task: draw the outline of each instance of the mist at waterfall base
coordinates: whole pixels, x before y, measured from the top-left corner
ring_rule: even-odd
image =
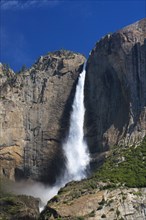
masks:
[[[90,159],[89,156],[88,148],[86,143],[84,140],[84,130],[83,132],[84,120],[85,111],[84,102],[84,91],[85,73],[86,75],[85,67],[85,63],[84,66],[82,73],[80,74],[76,88],[75,96],[74,98],[70,120],[70,126],[68,134],[68,136],[64,142],[63,147],[64,154],[66,158],[66,169],[63,176],[57,180],[56,184],[52,187],[47,186],[47,187],[40,183],[32,182],[31,184],[29,183],[19,183],[19,185],[17,185],[17,189],[16,192],[19,193],[27,195],[31,195],[35,197],[37,197],[41,199],[40,207],[40,211],[42,211],[44,207],[47,203],[47,201],[57,194],[60,188],[65,186],[65,184],[73,180],[78,181],[82,179],[86,178],[87,168],[89,164]]]

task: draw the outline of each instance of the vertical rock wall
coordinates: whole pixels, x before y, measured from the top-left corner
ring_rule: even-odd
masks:
[[[1,79],[0,96],[1,97],[0,104],[0,124],[1,128],[0,135],[0,144],[1,174],[9,178],[14,179],[29,178],[41,181],[53,183],[56,179],[56,175],[60,174],[64,159],[63,157],[61,145],[62,140],[65,136],[68,129],[69,116],[74,95],[74,91],[77,78],[82,69],[85,59],[82,55],[62,50],[43,56],[28,70],[16,75],[11,70],[6,70],[4,66],[1,65],[0,75]]]
[[[92,152],[103,151],[109,150],[109,146],[118,144],[124,146],[131,145],[140,141],[146,134],[146,19],[142,20],[124,28],[116,33],[107,35],[98,42],[92,51],[87,64],[87,73],[85,91],[86,117],[85,126],[85,130],[88,143]]]

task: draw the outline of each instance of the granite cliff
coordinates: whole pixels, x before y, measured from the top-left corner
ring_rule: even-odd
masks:
[[[91,152],[107,151],[112,145],[125,146],[129,146],[140,142],[146,134],[146,19],[143,19],[118,31],[112,34],[108,34],[99,41],[91,52],[87,64],[87,72],[85,90],[86,117],[85,122],[85,131],[88,143],[89,144]]]
[[[146,140],[146,98],[146,18],[112,34],[108,34],[100,40],[92,51],[87,62],[87,72],[85,86],[85,99],[86,111],[84,129],[87,142],[94,162],[95,161],[93,174],[87,179],[80,182],[74,182],[67,184],[65,188],[61,189],[57,195],[49,201],[44,211],[40,214],[39,219],[66,219],[75,220],[88,219],[129,220],[134,219],[145,220],[146,214]],[[29,70],[24,69],[20,74],[16,74],[6,66],[0,65],[0,96],[1,100],[0,105],[0,145],[1,175],[13,180],[30,179],[53,183],[61,172],[64,166],[64,157],[61,146],[68,130],[71,107],[74,96],[76,83],[83,66],[85,59],[83,55],[61,50],[41,57]],[[35,213],[37,217],[39,213]]]
[[[95,161],[94,170],[90,178],[79,182],[74,182],[67,184],[65,188],[61,189],[57,195],[49,201],[45,209],[40,215],[40,219],[66,219],[70,220],[85,219],[90,219],[127,220],[136,219],[145,220],[146,216],[146,139],[144,138],[146,135],[146,18],[112,34],[108,34],[100,40],[92,51],[87,62],[87,71],[85,89],[85,103],[86,107],[85,124],[85,134],[92,157],[92,162]]]
[[[73,53],[68,51],[61,50],[41,57],[29,70],[24,69],[20,74],[16,74],[6,66],[1,64],[0,69],[0,123],[1,127],[0,138],[0,152],[2,164],[1,169],[1,174],[12,179],[30,178],[38,180],[54,182],[57,176],[61,171],[64,159],[62,153],[61,143],[65,136],[68,129],[70,111],[74,95],[75,87],[78,76],[82,69],[85,59],[82,55]],[[125,146],[129,146],[141,142],[146,133],[146,39],[146,18],[112,34],[108,34],[100,40],[92,51],[87,62],[87,70],[85,86],[85,104],[86,108],[85,123],[85,135],[91,153],[106,152],[112,145]],[[104,154],[100,154],[98,160],[103,161]]]
[[[113,188],[108,185],[101,183],[96,183],[94,186],[89,184],[91,182],[83,182],[77,183],[72,183],[65,187],[64,189],[60,190],[58,196],[54,197],[53,199],[49,201],[45,209],[40,216],[40,220],[50,219],[73,220],[100,220],[104,219],[109,220],[145,220],[146,214],[145,210],[146,208],[146,189],[142,188],[141,189],[133,188],[128,188],[120,187],[116,189]]]
[[[0,65],[0,127],[0,151],[1,165],[0,169],[1,175],[14,180],[26,179],[30,178],[36,180],[53,183],[58,175],[60,174],[64,162],[61,146],[61,142],[68,130],[69,117],[72,103],[74,96],[74,90],[78,76],[82,69],[85,59],[82,55],[63,50],[52,53],[48,53],[47,55],[40,57],[38,61],[28,70],[25,69],[17,75],[5,65]]]

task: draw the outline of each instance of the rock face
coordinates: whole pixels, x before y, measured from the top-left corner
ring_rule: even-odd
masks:
[[[48,203],[44,211],[40,214],[41,220],[50,219],[61,219],[68,220],[83,219],[100,220],[104,219],[111,220],[135,220],[137,219],[142,220],[146,220],[146,173],[145,169],[146,165],[146,138],[139,146],[124,148],[119,148],[111,150],[111,154],[106,160],[102,167],[102,168],[96,170],[90,177],[79,182],[73,182],[69,183],[63,188],[58,192],[58,195],[51,199]],[[120,150],[122,152],[117,152]]]
[[[109,164],[107,162],[106,171],[110,170],[110,174],[114,172],[119,173],[115,182],[108,177],[106,180],[99,179],[100,175],[95,174],[88,179],[80,182],[68,184],[65,188],[60,190],[58,195],[51,200],[39,217],[40,220],[47,219],[68,219],[72,220],[79,219],[110,219],[129,220],[134,219],[145,220],[146,212],[146,188],[137,189],[136,187],[140,186],[145,187],[145,146],[138,151],[139,142],[146,136],[146,25],[146,19],[142,20],[100,40],[92,51],[87,63],[87,72],[85,86],[85,99],[86,111],[84,129],[90,152],[94,154],[93,160],[99,164],[103,163],[106,151],[113,145],[117,145],[107,155],[107,159],[112,156],[113,162]],[[53,183],[64,167],[64,156],[62,152],[62,142],[66,136],[69,125],[69,118],[78,76],[82,70],[85,59],[82,55],[62,50],[41,57],[28,71],[24,69],[20,74],[16,74],[5,65],[0,64],[0,156],[1,162],[0,171],[0,175],[13,180],[19,180],[24,178]],[[3,206],[2,213],[2,218],[15,219],[38,219],[38,201],[31,197],[19,196],[14,198],[3,198],[0,201]],[[127,172],[131,173],[131,183],[136,178],[141,177],[142,185],[134,185],[133,188],[126,188],[125,181],[120,184],[120,178],[124,178],[124,172],[127,167],[126,177],[130,180]],[[133,177],[131,170],[137,174]],[[31,200],[34,205],[30,208]],[[135,155],[131,149],[138,153]],[[133,167],[133,161],[137,163]],[[119,168],[114,170],[112,166]]]
[[[103,183],[97,183],[97,185],[91,185],[87,179],[85,182],[76,183],[72,183],[60,191],[58,195],[49,201],[45,209],[41,214],[41,220],[48,219],[56,219],[60,218],[65,220],[66,219],[72,220],[77,219],[81,219],[88,220],[86,219],[95,220],[101,220],[103,219],[112,220],[116,219],[121,220],[129,220],[134,219],[145,220],[146,212],[145,213],[146,207],[146,189],[144,188],[139,189],[135,188],[131,188],[127,189],[123,187],[115,188],[111,188],[107,185]]]
[[[0,215],[0,219],[13,220],[34,220],[38,219],[39,215],[39,200],[36,199],[30,196],[26,196],[22,195],[20,196],[10,195],[12,196],[9,195],[5,196],[1,196],[0,201],[1,210]]]
[[[68,129],[70,111],[75,92],[74,91],[78,76],[82,69],[85,59],[82,55],[67,51],[61,50],[41,57],[29,70],[25,70],[19,74],[16,74],[7,67],[1,64],[0,67],[0,151],[1,165],[0,170],[1,174],[11,179],[31,178],[37,180],[53,183],[60,172],[61,168],[63,165],[63,157],[61,147],[61,141],[65,136]]]
[[[114,145],[125,146],[131,145],[140,141],[141,141],[146,134],[146,19],[142,20],[124,28],[116,33],[107,35],[98,42],[92,51],[87,63],[87,74],[85,88],[85,97],[86,111],[85,130],[87,139],[91,152],[104,151],[108,150],[110,146]]]

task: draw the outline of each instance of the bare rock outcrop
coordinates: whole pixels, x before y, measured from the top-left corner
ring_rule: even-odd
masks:
[[[85,122],[85,131],[87,139],[91,152],[97,152],[109,150],[109,147],[113,145],[126,146],[132,145],[140,142],[146,134],[146,20],[145,18],[114,33],[107,35],[100,40],[90,54],[87,64],[87,74],[85,88],[86,119]]]
[[[82,69],[85,59],[82,55],[68,51],[61,50],[53,53],[48,53],[47,55],[40,57],[38,61],[29,69],[24,71],[19,74],[14,74],[14,72],[7,67],[1,64],[0,69],[0,153],[1,165],[0,169],[1,175],[13,179],[18,180],[22,178],[30,178],[36,180],[53,183],[60,172],[63,165],[63,156],[61,146],[61,141],[65,136],[68,129],[69,117],[72,103],[74,96],[74,91],[78,76]]]
[[[12,220],[34,220],[38,219],[39,215],[39,199],[33,198],[32,196],[18,195],[20,196],[12,195],[1,195],[0,202],[1,210],[0,215],[0,219]]]
[[[85,180],[85,184],[81,182],[79,183],[72,183],[61,190],[58,195],[53,198],[48,203],[44,210],[41,214],[41,220],[48,219],[56,219],[60,218],[64,220],[84,219],[86,220],[90,219],[91,220],[101,220],[103,219],[112,220],[116,219],[121,220],[129,220],[134,219],[145,220],[146,214],[146,188],[137,189],[139,188],[126,188],[122,187],[116,188],[108,188],[105,183],[98,183],[94,187],[88,183],[88,180]],[[100,189],[100,184],[103,188],[106,189]]]

